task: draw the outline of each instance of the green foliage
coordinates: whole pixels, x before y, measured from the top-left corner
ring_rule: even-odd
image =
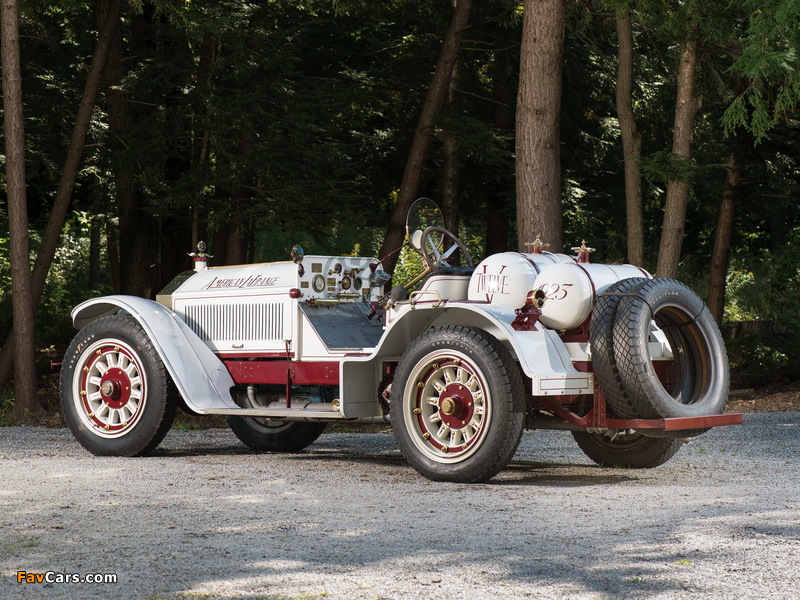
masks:
[[[800,4],[795,0],[750,0],[744,4],[750,12],[742,42],[743,51],[732,67],[747,83],[725,113],[722,121],[728,135],[741,128],[755,135],[757,141],[763,141],[771,130],[782,121],[796,118],[795,112],[800,100],[800,58],[797,53],[800,46]]]
[[[286,229],[274,224],[265,224],[256,232],[254,262],[263,262],[288,260],[290,250],[294,244],[299,243],[308,255],[376,256],[381,244],[384,233],[383,228],[369,227],[359,223],[340,222],[330,225],[327,233],[310,228]]]
[[[669,181],[690,182],[697,177],[697,167],[689,160],[685,157],[663,150],[652,153],[650,156],[640,158],[640,163],[643,176],[661,184],[665,184]]]
[[[13,397],[9,391],[7,392],[0,388],[0,427],[8,426],[17,424],[14,418]]]
[[[37,315],[37,333],[41,346],[45,347],[54,344],[62,344],[73,336],[74,330],[69,313],[72,307],[89,297],[111,293],[108,262],[101,262],[101,272],[106,276],[96,289],[88,289],[90,244],[89,239],[93,218],[86,212],[75,212],[67,222],[62,234],[61,242],[58,248],[47,278],[41,303]],[[34,252],[38,245],[39,237],[37,232],[32,238]],[[99,216],[94,217],[96,227]],[[100,254],[105,258],[105,253]]]
[[[408,246],[405,246],[402,250],[393,274],[392,285],[401,285],[411,280],[422,272],[424,268],[422,258],[420,254]]]
[[[10,331],[12,325],[11,292],[11,277],[10,250],[9,239],[7,235],[0,237],[0,332],[6,332]]]
[[[37,312],[35,326],[37,343],[39,347],[65,344],[74,334],[70,316],[70,309],[86,298],[110,292],[110,286],[107,280],[94,290],[88,289],[89,234],[90,218],[86,213],[75,213],[67,223],[62,235],[62,239],[47,278],[40,306]],[[11,277],[7,237],[0,237],[0,331],[10,331],[12,318],[11,301]],[[33,264],[40,239],[39,231],[31,231],[31,264]],[[105,264],[103,270],[107,275],[109,266]]]
[[[729,344],[733,365],[753,373],[789,364],[796,364],[800,357],[800,315],[797,308],[800,304],[800,227],[791,232],[788,243],[776,252],[765,252],[759,256],[748,258],[739,257],[732,261],[728,277],[725,320],[733,333],[733,338]]]

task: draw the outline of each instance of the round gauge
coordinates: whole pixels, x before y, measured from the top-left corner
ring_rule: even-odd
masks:
[[[324,276],[318,274],[313,277],[312,282],[312,287],[315,292],[320,293],[324,291],[326,283]]]
[[[360,277],[356,277],[354,280],[354,287],[357,289],[361,289],[363,285],[362,279]]]
[[[349,276],[343,276],[341,280],[341,288],[346,291],[350,289],[351,285],[351,280]]]

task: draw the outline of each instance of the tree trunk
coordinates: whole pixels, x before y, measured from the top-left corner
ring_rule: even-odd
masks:
[[[780,251],[787,243],[787,225],[789,217],[789,213],[785,198],[777,198],[771,202],[769,209],[769,247],[771,252],[775,253]]]
[[[639,161],[641,150],[641,137],[636,124],[632,101],[633,83],[633,39],[630,9],[617,9],[616,16],[618,43],[618,64],[616,90],[616,105],[623,146],[627,233],[627,259],[629,263],[640,266],[644,264],[644,231],[641,174]]]
[[[514,103],[514,92],[509,72],[508,48],[511,44],[501,39],[502,47],[495,50],[493,55],[492,74],[493,124],[499,129],[506,132],[512,132],[514,125],[513,107]],[[486,191],[487,196],[486,239],[484,252],[486,256],[508,250],[509,216],[513,211],[510,195],[503,189],[508,186],[502,185],[490,185]],[[506,164],[497,164],[496,169],[497,176],[503,178],[512,176]]]
[[[228,214],[228,229],[226,254],[226,265],[239,265],[245,262],[246,239],[245,224],[242,215],[241,204],[245,199],[238,197],[238,192],[231,197],[230,204],[230,211]]]
[[[248,234],[247,220],[243,208],[252,194],[245,184],[252,184],[248,166],[253,144],[253,140],[248,129],[244,127],[241,132],[236,166],[231,187],[230,210],[228,214],[227,235],[226,264],[231,265],[242,264],[246,262]]]
[[[87,80],[78,110],[70,144],[53,207],[44,233],[31,278],[31,296],[34,313],[39,303],[50,266],[55,255],[71,200],[90,123],[102,74],[113,34],[119,21],[123,0],[111,0],[106,18],[101,29]],[[0,353],[0,387],[4,385],[8,378],[12,367],[15,344],[15,335],[12,329]]]
[[[434,133],[434,120],[445,102],[454,65],[457,57],[464,31],[467,27],[471,6],[471,0],[458,0],[437,62],[433,76],[412,141],[395,205],[391,214],[387,231],[379,256],[384,257],[402,245],[405,233],[405,218],[411,204],[416,197]],[[383,260],[383,268],[388,272],[392,272],[397,261],[397,253]]]
[[[113,157],[114,186],[119,222],[118,231],[120,264],[120,278],[123,294],[151,297],[150,266],[150,232],[154,230],[153,218],[145,210],[145,203],[141,187],[137,182],[138,165],[136,159],[130,155],[127,145],[134,124],[128,94],[121,83],[128,72],[121,31],[117,31],[113,39],[104,73],[109,127],[109,148]]]
[[[197,244],[201,241],[207,241],[203,239],[207,235],[205,219],[201,220],[200,193],[196,192],[195,200],[191,207],[191,250],[196,251]],[[201,174],[206,167],[210,137],[209,131],[205,131],[200,142],[193,151],[194,158],[192,169]]]
[[[726,179],[716,229],[709,276],[709,288],[707,304],[712,315],[720,326],[723,320],[726,289],[726,280],[734,223],[735,201],[742,178],[742,167],[737,158],[735,151],[731,151],[728,158]]]
[[[115,294],[122,294],[122,285],[120,277],[121,268],[120,267],[119,246],[117,236],[117,229],[106,219],[106,237],[107,241],[106,248],[109,260],[112,282],[112,286]]]
[[[25,166],[25,142],[20,57],[18,0],[3,0],[0,28],[2,39],[2,80],[6,162],[8,216],[9,224],[13,320],[17,340],[14,365],[15,372],[14,413],[18,420],[27,414],[41,411],[36,392],[35,350],[29,245]]]
[[[698,56],[698,41],[688,41],[683,44],[680,61],[673,138],[673,161],[688,164],[691,159],[691,154],[695,116],[703,100],[694,96],[694,89]],[[676,277],[680,260],[685,223],[686,210],[689,199],[690,183],[685,177],[676,178],[668,180],[665,208],[656,274],[660,277]]]
[[[216,229],[211,236],[210,246],[213,256],[213,265],[228,265],[230,264],[227,259],[228,237],[228,227]]]
[[[525,252],[525,244],[534,241],[537,235],[557,253],[562,247],[562,213],[560,159],[560,112],[564,24],[564,0],[528,0],[525,4],[521,47],[519,88],[517,105],[516,138],[516,176],[518,249]]]
[[[442,150],[443,154],[442,177],[442,205],[444,224],[444,228],[457,234],[458,230],[458,157],[457,153],[458,139],[455,131],[449,130],[442,133]]]
[[[104,196],[102,187],[99,181],[95,180],[91,182],[92,205],[92,210],[90,224],[89,272],[88,275],[88,290],[94,290],[98,289],[101,276],[101,253],[102,231],[106,215],[100,216],[104,211]]]
[[[442,151],[443,155],[442,176],[442,205],[444,228],[458,235],[458,191],[459,171],[458,148],[458,135],[449,125],[442,133]],[[446,114],[451,118],[455,117],[454,94],[455,87],[458,76],[458,64],[454,66],[449,86],[445,110]]]

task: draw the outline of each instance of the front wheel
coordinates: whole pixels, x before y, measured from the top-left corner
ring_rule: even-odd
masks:
[[[654,468],[666,462],[679,450],[683,443],[680,439],[648,437],[633,431],[620,432],[612,439],[602,434],[596,434],[583,431],[576,431],[571,433],[585,455],[599,465],[609,467],[640,468]]]
[[[496,340],[481,330],[460,326],[448,326],[429,330],[411,344],[402,357],[394,378],[391,395],[392,425],[401,451],[409,463],[420,473],[431,480],[470,483],[486,481],[505,467],[513,456],[519,443],[524,423],[525,397],[519,369],[507,350]]]
[[[83,328],[74,338],[65,355],[60,381],[61,404],[66,421],[79,443],[95,455],[114,456],[145,456],[158,445],[167,433],[175,416],[176,404],[170,390],[171,384],[162,361],[141,325],[130,316],[114,315],[93,321]]]

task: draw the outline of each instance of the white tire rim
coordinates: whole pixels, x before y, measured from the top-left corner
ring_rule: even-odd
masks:
[[[73,395],[75,407],[80,421],[90,431],[99,437],[111,439],[120,437],[128,433],[137,423],[143,413],[146,403],[146,376],[138,353],[129,346],[117,339],[103,339],[93,343],[81,353],[73,378]]]
[[[452,350],[440,350],[428,354],[418,361],[410,374],[404,390],[403,407],[406,427],[414,446],[427,457],[441,463],[457,463],[467,459],[480,449],[482,442],[485,438],[492,418],[490,392],[482,373],[466,354]]]

